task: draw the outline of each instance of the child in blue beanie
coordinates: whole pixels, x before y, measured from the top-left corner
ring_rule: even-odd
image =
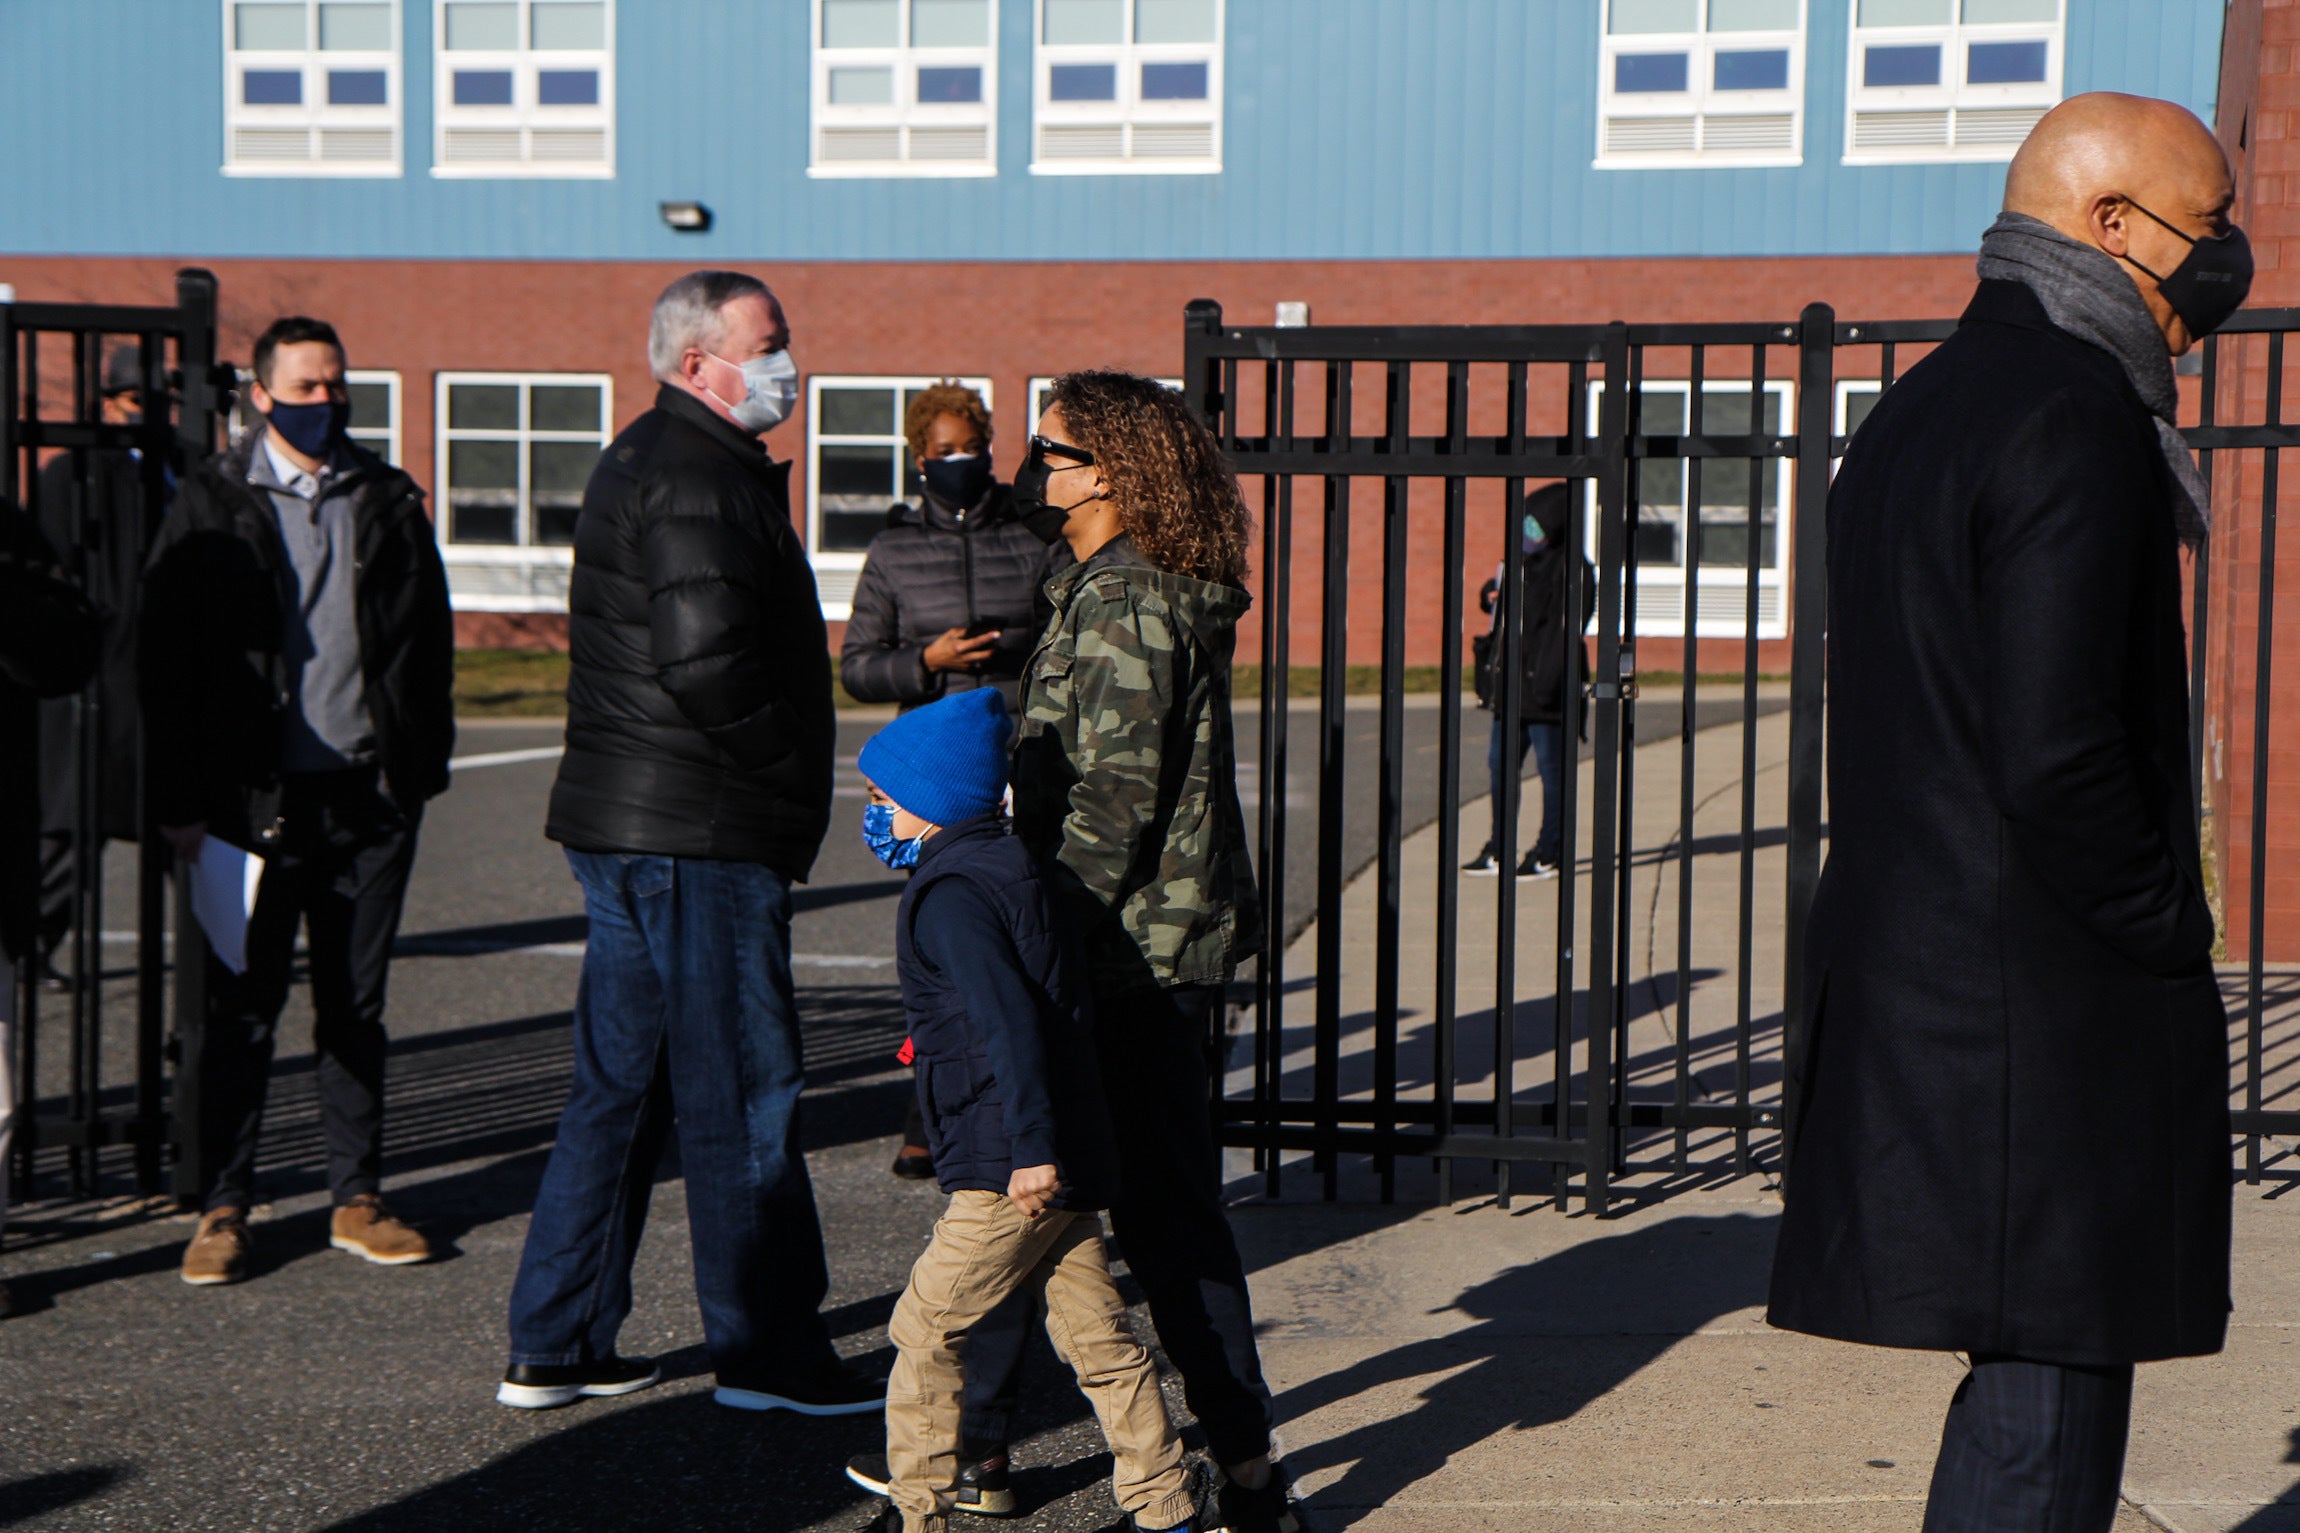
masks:
[[[901,715],[864,745],[858,764],[872,791],[863,836],[889,867],[916,869],[898,909],[898,974],[915,1053],[916,1085],[938,1183],[951,1197],[889,1323],[898,1356],[886,1395],[887,1452],[851,1461],[849,1478],[888,1497],[877,1533],[943,1533],[959,1484],[964,1338],[1009,1295],[1024,1287],[1042,1292],[1051,1337],[1095,1407],[1116,1460],[1114,1497],[1142,1530],[1194,1530],[1196,1491],[1148,1354],[1134,1335],[1107,1266],[1100,1216],[1115,1181],[1115,1151],[1094,1053],[1082,963],[1033,861],[1000,818],[1012,724],[999,691],[982,687]]]

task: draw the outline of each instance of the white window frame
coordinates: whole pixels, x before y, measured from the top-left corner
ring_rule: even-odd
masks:
[[[2068,0],[2056,0],[2057,18],[2049,22],[1969,24],[1962,19],[1965,0],[1950,0],[1950,22],[1914,27],[1860,26],[1859,0],[1851,0],[1843,164],[1858,165],[1946,162],[2004,162],[2012,157],[2037,119],[2062,99]],[[2046,79],[2040,83],[1965,85],[1971,43],[2041,41],[2046,43]],[[1942,50],[1942,83],[1923,87],[1870,87],[1862,84],[1866,46],[1937,44]],[[1939,142],[1880,143],[1888,120],[1903,137],[1932,133],[1935,118],[1939,123]]]
[[[1043,414],[1049,394],[1055,381],[1054,375],[1031,376],[1027,381],[1028,420],[1025,427],[1025,435],[1036,432],[1037,422]],[[1179,393],[1184,387],[1183,378],[1177,377],[1159,377],[1154,380]]]
[[[1122,0],[1121,39],[1118,43],[1051,45],[1045,42],[1045,0],[1029,0],[1033,8],[1033,174],[1051,176],[1217,174],[1222,170],[1227,0],[1214,0],[1214,35],[1210,42],[1175,44],[1136,43],[1136,0]],[[1140,70],[1145,63],[1201,63],[1208,66],[1208,95],[1204,101],[1145,101],[1140,98]],[[1052,101],[1051,72],[1056,65],[1112,63],[1116,72],[1116,97],[1110,102]],[[1202,156],[1136,155],[1137,129],[1202,127],[1208,131],[1208,152]],[[1094,128],[1116,130],[1117,154],[1092,157],[1048,157],[1045,137],[1049,129]]]
[[[457,611],[565,612],[574,548],[527,542],[533,515],[528,446],[535,441],[595,441],[602,449],[615,435],[614,385],[611,373],[444,371],[434,374],[435,533],[448,574],[452,606]],[[505,428],[451,428],[448,403],[450,387],[465,384],[519,386],[523,423],[530,385],[594,385],[601,390],[601,426],[597,432],[537,431],[524,423],[507,433],[518,443],[519,504],[513,527],[520,541],[512,545],[451,542],[453,519],[450,444],[459,440],[505,440]]]
[[[1795,30],[1713,32],[1708,25],[1712,0],[1698,0],[1697,29],[1691,32],[1614,34],[1610,27],[1615,0],[1605,0],[1601,17],[1595,169],[1708,168],[1726,166],[1794,166],[1803,163],[1808,0],[1798,0]],[[1619,55],[1674,51],[1688,55],[1688,89],[1681,93],[1617,93],[1616,60]],[[1717,53],[1775,50],[1788,52],[1788,80],[1783,88],[1749,91],[1717,90],[1713,81]],[[1775,122],[1787,118],[1786,143],[1775,142]],[[1640,129],[1652,147],[1638,147]]]
[[[820,449],[825,446],[908,446],[902,434],[902,393],[952,381],[976,390],[987,408],[993,408],[993,387],[988,376],[939,374],[911,375],[853,375],[823,374],[807,378],[806,513],[803,531],[806,550],[816,574],[820,601],[825,620],[846,621],[851,615],[852,595],[866,558],[865,550],[822,550]],[[896,414],[892,434],[827,434],[822,429],[821,393],[826,389],[869,388],[892,390],[896,396]],[[898,481],[890,499],[914,500],[907,487]]]
[[[520,46],[510,50],[448,50],[447,11],[453,0],[434,0],[433,176],[448,179],[497,178],[612,179],[616,164],[615,76],[617,24],[616,0],[604,0],[605,48],[596,50],[541,50],[532,46],[534,0],[507,0],[517,5]],[[599,81],[599,101],[591,106],[542,105],[538,100],[538,73],[553,68],[596,69]],[[458,68],[503,69],[512,74],[513,100],[510,106],[458,106],[453,99],[453,76]],[[536,159],[536,133],[598,133],[602,152],[598,159]],[[450,159],[450,135],[512,134],[518,149],[514,156],[476,158],[462,152]]]
[[[916,47],[911,44],[912,0],[898,0],[898,44],[892,47],[828,49],[823,42],[823,0],[808,0],[812,29],[810,176],[820,178],[926,177],[958,178],[995,176],[997,169],[998,0],[986,0],[986,42],[976,47]],[[918,69],[937,66],[978,67],[984,84],[980,103],[920,103],[916,98]],[[832,69],[883,67],[893,72],[894,101],[877,105],[835,105],[829,100]],[[978,129],[982,133],[983,153],[978,157],[949,159],[913,156],[916,135],[923,131]],[[894,133],[894,158],[846,159],[826,157],[829,135],[855,131]]]
[[[405,140],[402,0],[381,0],[389,6],[391,39],[388,50],[322,51],[319,29],[322,0],[304,0],[306,46],[299,50],[241,50],[237,45],[236,0],[223,0],[224,175],[236,177],[397,177],[403,174]],[[328,74],[337,68],[381,71],[385,76],[385,104],[337,107],[326,100]],[[242,78],[248,71],[296,71],[300,76],[302,101],[295,105],[246,105]],[[371,145],[375,134],[388,134],[388,156],[329,159],[329,143]],[[301,134],[307,147],[302,157],[261,157],[251,152],[261,145],[285,146],[289,134]]]
[[[1759,616],[1755,635],[1761,640],[1787,638],[1789,618],[1789,574],[1793,540],[1793,459],[1779,459],[1771,502],[1752,509],[1750,536],[1759,536],[1765,514],[1770,512],[1777,530],[1773,560],[1759,567]],[[1696,638],[1742,640],[1746,634],[1746,565],[1705,564],[1699,567],[1700,607],[1696,614]],[[1668,566],[1639,563],[1636,632],[1640,637],[1683,638],[1686,584],[1695,574],[1686,564]],[[1783,436],[1795,422],[1795,385],[1786,379],[1767,379],[1762,391],[1777,404]],[[1735,495],[1746,487],[1747,458],[1706,459],[1705,478],[1713,484],[1720,474],[1735,476]],[[1597,484],[1589,480],[1584,499],[1584,548],[1595,550],[1599,533]],[[1709,377],[1702,386],[1708,398],[1749,397],[1748,382]],[[1642,379],[1642,391],[1690,393],[1689,379]],[[1604,384],[1593,380],[1589,385],[1589,420],[1598,420]],[[1704,434],[1717,434],[1715,426],[1705,418]]]

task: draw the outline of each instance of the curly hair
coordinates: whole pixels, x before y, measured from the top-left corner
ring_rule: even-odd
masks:
[[[1046,404],[1060,411],[1072,438],[1095,455],[1125,527],[1142,556],[1165,570],[1202,580],[1243,587],[1251,525],[1234,473],[1213,436],[1189,409],[1181,394],[1150,378],[1116,371],[1080,371],[1055,378]]]
[[[958,416],[979,431],[987,447],[993,436],[991,415],[980,394],[973,388],[952,379],[945,379],[912,395],[904,413],[904,434],[914,460],[923,459],[927,434],[936,418],[946,414]]]

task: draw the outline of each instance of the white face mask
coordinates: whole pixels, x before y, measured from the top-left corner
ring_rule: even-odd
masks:
[[[797,400],[799,372],[787,348],[761,357],[753,358],[738,364],[711,352],[706,354],[740,371],[747,387],[741,401],[729,401],[706,387],[714,398],[727,405],[735,423],[753,434],[762,434],[786,420]]]

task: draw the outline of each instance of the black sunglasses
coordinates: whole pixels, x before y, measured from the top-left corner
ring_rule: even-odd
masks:
[[[1052,440],[1034,433],[1030,438],[1026,463],[1043,467],[1050,456],[1065,459],[1076,465],[1090,465],[1097,462],[1092,452],[1077,446]]]

